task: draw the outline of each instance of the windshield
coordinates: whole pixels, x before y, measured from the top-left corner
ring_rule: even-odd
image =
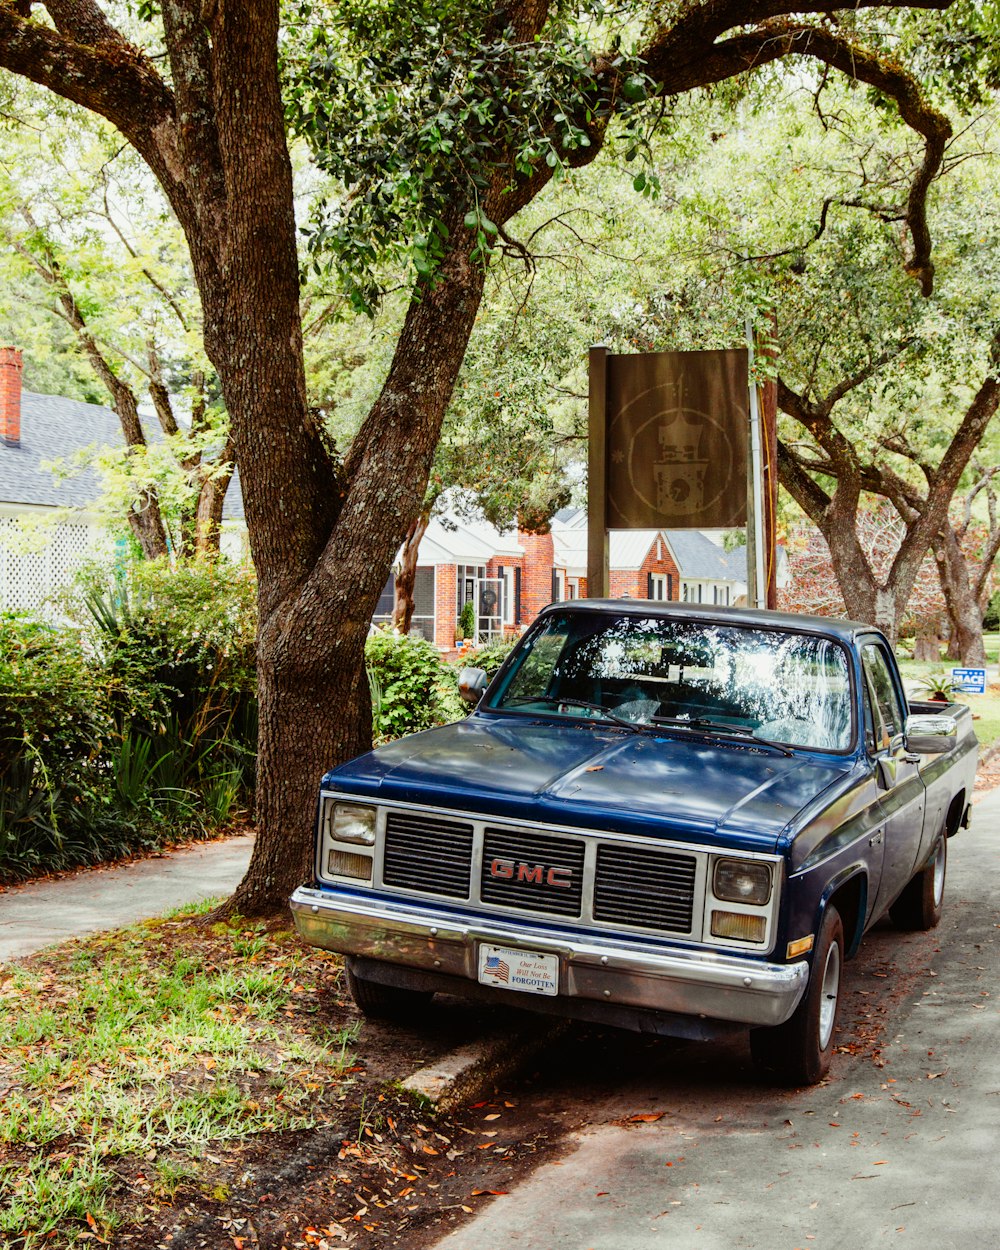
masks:
[[[847,651],[829,638],[776,629],[763,629],[624,614],[619,616],[577,610],[549,615],[518,651],[514,664],[486,706],[499,710],[621,720],[637,725],[686,727],[751,736],[779,744],[835,751],[849,750],[852,738],[850,686]]]

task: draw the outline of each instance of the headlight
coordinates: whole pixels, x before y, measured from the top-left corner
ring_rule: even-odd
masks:
[[[335,841],[354,843],[369,846],[375,845],[376,808],[351,803],[337,802],[327,798],[324,802],[324,823],[326,836]]]
[[[772,874],[770,865],[761,862],[735,859],[719,859],[714,866],[713,892],[716,898],[729,902],[762,905],[768,902],[771,894]]]

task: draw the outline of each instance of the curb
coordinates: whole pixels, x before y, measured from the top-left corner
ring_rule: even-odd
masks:
[[[432,1064],[413,1073],[401,1083],[404,1090],[414,1095],[438,1112],[449,1112],[492,1091],[495,1085],[515,1074],[549,1045],[557,1040],[569,1026],[569,1020],[547,1020],[543,1018],[520,1027],[500,1037],[493,1037],[459,1048]]]

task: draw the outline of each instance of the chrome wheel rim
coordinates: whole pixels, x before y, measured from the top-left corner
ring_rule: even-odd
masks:
[[[819,1018],[819,1042],[821,1051],[826,1050],[832,1037],[839,993],[841,969],[841,953],[839,944],[835,942],[829,947],[823,972],[820,997]]]
[[[938,846],[933,867],[933,897],[935,909],[942,903],[945,880],[946,862],[946,841],[942,838]]]

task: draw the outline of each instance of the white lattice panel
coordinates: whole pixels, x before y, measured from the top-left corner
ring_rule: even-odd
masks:
[[[0,517],[0,608],[39,610],[52,593],[66,584],[82,561],[98,550],[94,532],[88,525],[77,522],[61,522],[55,528],[48,544],[39,550],[26,550],[16,519]]]

